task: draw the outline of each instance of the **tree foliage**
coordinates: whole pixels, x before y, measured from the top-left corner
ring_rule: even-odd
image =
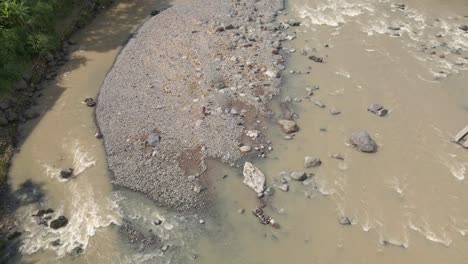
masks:
[[[19,78],[25,68],[31,61],[35,57],[46,54],[49,51],[57,47],[59,38],[57,30],[55,28],[56,23],[62,19],[76,7],[78,0],[0,0],[0,91],[5,91],[11,83]]]

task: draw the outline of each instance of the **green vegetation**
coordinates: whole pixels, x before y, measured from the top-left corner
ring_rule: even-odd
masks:
[[[72,13],[77,14],[81,8],[93,8],[97,5],[109,2],[108,0],[67,0],[0,0],[0,93],[5,93],[8,89],[11,83],[19,79],[26,68],[31,64],[32,60],[58,47],[60,41],[65,33],[63,26],[57,26],[60,22],[66,20]]]

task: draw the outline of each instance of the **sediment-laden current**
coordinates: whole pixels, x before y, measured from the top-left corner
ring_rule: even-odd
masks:
[[[91,110],[80,102],[87,97],[95,97],[104,78],[128,35],[143,21],[151,9],[170,6],[158,1],[123,1],[102,14],[84,31],[75,36],[79,46],[56,81],[49,83],[42,100],[46,111],[36,123],[26,125],[27,136],[13,162],[10,180],[17,193],[24,194],[24,206],[18,210],[18,219],[23,229],[18,257],[11,261],[94,263],[399,263],[467,263],[468,193],[467,186],[468,150],[450,140],[468,122],[468,2],[464,0],[353,1],[349,0],[288,0],[285,9],[277,13],[276,22],[281,30],[257,34],[246,22],[265,23],[260,10],[241,7],[249,1],[234,1],[231,6],[243,8],[229,16],[252,12],[252,16],[236,20],[234,25],[204,21],[186,7],[179,9],[194,17],[193,27],[179,34],[216,34],[218,54],[196,59],[201,66],[206,64],[203,58],[215,59],[217,64],[204,69],[170,66],[175,76],[201,79],[191,86],[184,112],[168,115],[203,120],[180,126],[192,133],[204,133],[210,118],[228,114],[234,133],[246,136],[238,139],[231,137],[225,150],[238,151],[232,144],[239,139],[239,152],[223,160],[223,145],[207,150],[206,146],[218,145],[220,136],[199,136],[205,144],[182,142],[190,148],[179,150],[183,158],[171,157],[166,160],[182,166],[176,176],[187,177],[177,191],[187,191],[183,198],[208,194],[210,206],[202,211],[183,212],[159,207],[144,195],[119,187],[112,187],[102,142],[95,138],[96,129]],[[270,92],[268,79],[263,80],[266,88],[255,90],[255,84],[243,86],[242,75],[249,76],[249,71],[274,79],[280,71],[282,78],[281,92],[268,105],[272,110],[271,120],[265,118],[268,109],[252,115],[246,113],[254,110],[244,104],[229,103],[216,108],[207,103],[212,96],[215,104],[226,102],[225,95],[266,99],[264,92]],[[268,52],[286,57],[286,69],[282,62],[251,69],[252,63],[265,61],[221,54],[227,50],[264,46],[262,34],[276,34]],[[169,128],[147,132],[144,136],[128,138],[139,142],[128,147],[143,147],[148,158],[157,159],[159,140],[172,140]],[[242,167],[245,161],[251,162],[265,174],[266,190],[261,197],[243,183]],[[39,223],[30,213],[42,208],[54,208],[52,219],[64,214],[70,221],[63,229],[53,230]],[[157,190],[161,187],[146,174],[144,191],[152,198],[171,198],[165,205],[172,205],[180,197],[169,189]],[[376,144],[373,154],[361,152],[350,139],[356,131],[366,131]],[[251,211],[259,207],[276,225],[263,225]],[[200,176],[199,157],[203,151],[231,164],[208,159]],[[171,88],[148,82],[146,90],[162,88],[158,96],[173,96]],[[292,119],[300,128],[288,127],[286,134],[276,122],[281,119]],[[107,82],[106,93],[114,93],[111,81],[128,79],[114,71]],[[140,178],[133,174],[131,184],[121,184],[126,178],[123,172],[117,176],[119,184],[134,189]],[[153,105],[162,114],[153,120],[164,119],[164,109],[176,109],[177,104]],[[62,168],[74,167],[72,179],[65,180],[60,175]],[[152,66],[151,54],[165,55],[153,50],[138,56]],[[115,96],[125,101],[125,113],[131,111],[133,97]],[[118,121],[120,112],[106,113],[104,106],[101,123],[109,116]],[[195,54],[179,52],[177,61],[192,60]],[[154,20],[140,31],[158,33],[152,25],[159,24]],[[113,167],[122,166],[115,157],[124,157],[128,152],[114,153]],[[203,187],[191,189],[193,181],[202,178]],[[138,79],[150,75],[157,79],[158,73],[139,72]],[[146,138],[150,132],[158,137],[154,146]],[[201,42],[199,49],[208,52],[212,50]],[[220,76],[209,75],[222,69]],[[226,76],[226,70],[233,70],[232,76]],[[228,135],[227,126],[219,130]],[[113,131],[107,126],[104,135]],[[223,67],[223,59],[229,67]]]

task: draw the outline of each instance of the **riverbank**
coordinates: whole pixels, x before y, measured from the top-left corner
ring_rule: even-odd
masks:
[[[51,50],[43,56],[38,56],[31,62],[31,66],[23,73],[21,79],[13,83],[8,91],[1,96],[0,101],[0,195],[2,202],[0,209],[0,249],[3,255],[3,247],[10,236],[19,230],[17,224],[15,217],[15,211],[20,205],[20,192],[17,193],[13,192],[7,181],[11,160],[15,152],[19,151],[18,144],[25,135],[19,130],[25,123],[41,117],[47,109],[44,105],[40,105],[40,101],[49,82],[53,82],[57,77],[59,69],[69,61],[69,55],[71,51],[75,49],[76,42],[67,39],[74,33],[85,26],[90,21],[102,10],[107,6],[112,4],[112,0],[99,1],[86,1],[86,3],[77,3],[77,8],[73,9],[69,15],[57,24],[58,29],[57,36],[59,37],[60,47],[55,50]],[[8,243],[10,253],[16,250],[17,243]],[[22,191],[32,191],[26,188]]]
[[[0,97],[0,184],[4,183],[7,176],[9,164],[15,148],[18,124],[24,123],[28,120],[36,118],[40,115],[35,107],[44,87],[44,81],[56,79],[58,68],[65,64],[68,60],[68,56],[71,46],[77,43],[67,40],[73,33],[82,28],[91,20],[103,9],[107,6],[112,4],[113,0],[95,0],[91,1],[82,1],[83,3],[76,3],[75,8],[71,8],[70,13],[64,18],[60,19],[55,26],[57,32],[47,34],[53,34],[57,42],[61,43],[58,48],[53,49],[53,45],[48,46],[50,50],[44,50],[31,61],[23,74],[19,73],[20,69],[13,74],[21,76],[18,80],[11,83],[9,89],[2,89],[2,94]]]
[[[293,36],[287,36],[283,30],[287,26],[275,20],[276,14],[285,7],[282,0],[266,1],[215,1],[197,0],[175,6],[163,12],[146,22],[123,49],[101,88],[96,113],[98,123],[104,137],[109,167],[113,174],[113,184],[143,193],[160,205],[180,210],[201,209],[209,206],[211,198],[209,190],[210,181],[203,173],[206,169],[205,160],[209,158],[218,159],[232,166],[240,166],[239,160],[243,157],[265,157],[271,149],[263,133],[268,127],[267,120],[270,114],[266,104],[280,91],[281,71],[285,68],[281,50],[283,41],[291,40]]]

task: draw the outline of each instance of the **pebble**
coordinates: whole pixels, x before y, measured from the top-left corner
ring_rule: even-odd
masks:
[[[200,219],[199,222],[200,224],[204,224],[206,222],[202,219]]]
[[[244,214],[245,210],[246,209],[238,209],[238,211],[236,211],[240,214]]]
[[[249,152],[253,149],[249,146],[247,145],[243,145],[245,146],[241,146],[239,149],[240,151],[244,153]]]
[[[157,226],[158,226],[162,224],[162,220],[160,219],[158,219],[154,221],[153,224]]]

